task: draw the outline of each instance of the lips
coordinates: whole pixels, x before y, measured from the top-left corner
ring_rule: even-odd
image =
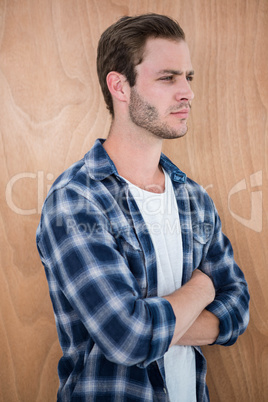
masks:
[[[185,108],[183,109],[181,109],[175,112],[172,112],[171,114],[178,117],[182,119],[185,118],[187,118],[189,114],[190,110],[191,109]]]

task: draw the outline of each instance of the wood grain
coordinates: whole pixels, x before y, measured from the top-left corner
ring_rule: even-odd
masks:
[[[42,402],[55,400],[58,385],[57,363],[61,354],[45,277],[35,246],[35,235],[43,200],[54,179],[69,165],[83,156],[98,137],[105,137],[109,129],[110,119],[102,98],[95,69],[96,50],[99,37],[103,30],[122,15],[155,12],[167,14],[177,19],[184,29],[191,50],[196,76],[193,86],[195,97],[187,136],[179,141],[165,143],[164,150],[187,174],[205,187],[214,200],[221,216],[224,230],[233,243],[236,258],[245,273],[251,291],[251,321],[248,329],[235,345],[228,348],[216,346],[203,348],[208,360],[208,381],[212,402],[260,402],[268,400],[268,365],[267,186],[268,37],[267,32],[268,0],[198,0],[157,1],[91,0],[0,0],[0,160],[1,166],[0,191],[0,299],[0,402]]]

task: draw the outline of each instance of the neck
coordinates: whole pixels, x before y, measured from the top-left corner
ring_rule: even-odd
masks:
[[[124,129],[119,129],[113,122],[107,139],[104,144],[105,149],[114,163],[118,171],[119,175],[125,178],[132,183],[148,191],[157,192],[164,192],[164,175],[159,163],[162,147],[162,140],[151,135],[142,135],[136,130],[132,132],[129,128],[129,126]]]

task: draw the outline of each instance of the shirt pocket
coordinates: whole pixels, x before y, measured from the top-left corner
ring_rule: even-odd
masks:
[[[137,238],[134,232],[128,228],[119,231],[116,241],[117,241],[118,247],[120,253],[124,259],[129,269],[135,278],[137,282],[139,289],[142,293],[142,297],[145,297],[147,290],[147,278],[145,264],[145,259],[143,251]]]
[[[208,242],[212,235],[213,226],[209,223],[202,222],[204,223],[200,223],[193,226],[193,269],[198,268],[203,259],[206,246],[207,242]]]

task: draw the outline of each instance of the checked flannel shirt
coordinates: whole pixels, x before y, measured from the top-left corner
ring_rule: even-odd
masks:
[[[76,163],[63,173],[52,186],[43,207],[40,223],[37,232],[37,245],[46,274],[53,306],[59,339],[63,354],[58,366],[59,380],[58,401],[137,402],[170,401],[166,390],[163,357],[170,344],[175,326],[175,317],[171,306],[168,301],[157,296],[157,272],[154,248],[142,217],[124,179],[119,176],[115,166],[102,146],[103,140],[98,140],[82,160]],[[183,248],[183,284],[189,280],[194,269],[199,268],[212,278],[216,291],[215,300],[206,308],[220,319],[220,333],[215,344],[231,345],[246,328],[249,318],[248,308],[249,298],[247,284],[241,271],[234,261],[231,243],[222,233],[220,220],[211,199],[200,186],[188,178],[166,156],[161,155],[160,164],[171,177],[177,201],[181,225]],[[197,401],[209,401],[209,396],[205,380],[206,372],[206,362],[199,347],[195,347],[196,357]]]

